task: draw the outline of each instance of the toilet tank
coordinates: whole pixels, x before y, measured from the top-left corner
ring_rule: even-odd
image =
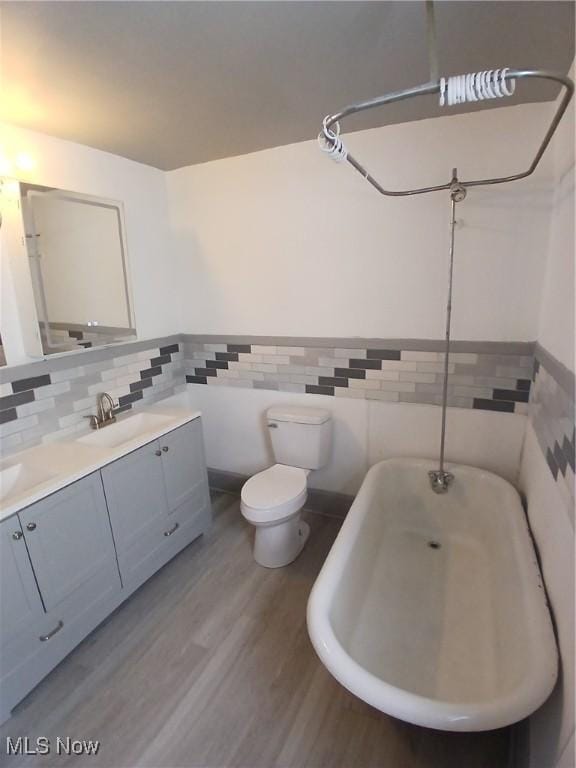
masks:
[[[321,468],[329,462],[332,438],[332,422],[330,412],[323,409],[303,407],[274,407],[267,410],[267,422],[276,462],[285,465],[299,467],[312,470]]]

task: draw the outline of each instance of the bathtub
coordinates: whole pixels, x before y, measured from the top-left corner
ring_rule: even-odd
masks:
[[[527,717],[547,699],[556,682],[558,661],[556,643],[538,565],[519,496],[508,482],[489,472],[468,466],[450,465],[455,478],[447,494],[439,496],[431,491],[427,472],[437,467],[428,460],[390,459],[371,467],[316,581],[309,598],[307,616],[309,635],[322,662],[337,680],[359,698],[387,714],[418,725],[449,731],[480,731],[502,727]]]

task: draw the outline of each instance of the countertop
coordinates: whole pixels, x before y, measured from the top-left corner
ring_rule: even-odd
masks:
[[[5,497],[0,503],[0,521],[12,516],[21,510],[148,443],[201,416],[201,411],[178,407],[156,405],[141,409],[134,413],[118,416],[116,423],[120,424],[141,414],[156,414],[169,418],[161,424],[140,433],[135,437],[115,447],[109,447],[78,442],[79,438],[84,438],[93,433],[88,430],[78,434],[77,438],[41,444],[12,455],[0,462],[0,473],[5,473],[12,468],[23,476],[33,477],[38,480],[34,484],[26,483],[25,479],[14,484],[14,490],[9,494],[1,494]],[[114,425],[101,428],[103,430],[114,429]],[[28,486],[19,490],[21,485]]]

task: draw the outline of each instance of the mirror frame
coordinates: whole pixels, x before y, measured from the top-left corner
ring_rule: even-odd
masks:
[[[44,195],[47,190],[51,192],[50,197],[57,199],[81,203],[115,211],[120,243],[124,289],[127,305],[127,314],[130,325],[125,329],[127,338],[120,338],[116,341],[110,341],[104,344],[93,345],[90,349],[97,349],[132,340],[137,340],[138,336],[136,322],[128,252],[124,206],[123,201],[100,197],[90,194],[80,193],[68,190],[20,181],[20,195],[21,201],[30,200],[29,210],[30,222],[34,233],[36,233],[32,198]],[[41,321],[45,322],[47,338],[50,341],[50,330],[48,322],[48,311],[43,283],[40,276],[39,283],[42,307],[35,307],[39,329]],[[22,224],[27,255],[30,260],[38,257],[34,234],[29,236],[26,231],[25,212],[22,204]],[[43,357],[49,358],[62,354],[73,353],[83,351],[82,346],[75,350],[65,350],[48,354],[43,350]],[[50,342],[55,349],[59,344]],[[30,249],[29,242],[33,243]]]

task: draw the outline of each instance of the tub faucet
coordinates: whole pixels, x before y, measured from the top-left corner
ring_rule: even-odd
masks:
[[[433,491],[438,494],[442,494],[447,492],[450,485],[454,479],[454,475],[441,469],[436,471],[429,471],[428,475],[429,475],[431,486]]]

